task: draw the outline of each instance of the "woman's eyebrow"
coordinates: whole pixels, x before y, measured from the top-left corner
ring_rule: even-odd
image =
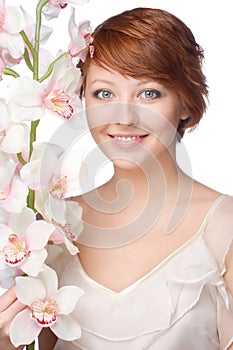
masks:
[[[90,85],[92,85],[96,83],[102,83],[106,84],[115,85],[114,82],[111,81],[106,79],[93,79],[95,80],[91,81]]]

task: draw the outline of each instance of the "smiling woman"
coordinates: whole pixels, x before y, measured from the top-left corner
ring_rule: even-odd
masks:
[[[56,226],[56,231],[61,231],[64,236],[53,234],[70,249],[73,244],[68,238],[75,240],[72,252],[56,250],[55,258],[50,255],[47,262],[50,266],[33,278],[19,277],[19,291],[15,297],[14,289],[6,292],[0,300],[0,347],[13,349],[9,342],[9,325],[17,310],[22,311],[13,323],[13,339],[37,334],[43,328],[39,338],[39,350],[143,350],[200,350],[229,350],[233,348],[233,245],[233,198],[201,183],[185,173],[179,165],[176,156],[182,138],[187,131],[197,126],[206,110],[208,91],[203,66],[204,52],[191,31],[182,21],[168,11],[153,8],[137,7],[108,18],[91,33],[88,20],[77,26],[75,22],[75,11],[71,12],[69,27],[72,38],[68,54],[78,61],[77,67],[72,67],[70,76],[82,74],[83,79],[80,94],[83,99],[88,128],[95,141],[95,148],[87,154],[95,165],[101,149],[114,168],[112,177],[102,185],[81,195],[66,199],[66,178],[60,171],[60,162],[64,160],[63,155],[54,157],[55,171],[50,162],[44,162],[46,195],[43,202],[50,203],[49,210],[38,200],[46,219]],[[21,236],[11,235],[7,229],[8,242],[3,241],[3,252],[10,263],[14,263],[14,256],[32,260]],[[54,76],[49,86],[61,88],[60,83],[64,83],[63,65],[55,65],[57,81]],[[63,94],[55,95],[51,102],[59,109],[56,102],[68,102]],[[26,314],[33,332],[23,332],[23,319]],[[21,172],[24,179],[29,172],[26,164]],[[36,164],[30,164],[29,170],[37,174]],[[51,1],[52,6],[56,3],[61,13],[64,4]],[[58,273],[59,287],[54,273],[49,272],[51,267]],[[75,225],[80,227],[76,236],[72,233]],[[63,124],[61,139],[65,138],[66,129]],[[76,153],[72,166],[76,166],[78,157]],[[78,219],[81,211],[83,226]],[[30,310],[23,311],[25,305],[30,306]],[[96,171],[90,174],[93,179],[96,175]],[[64,210],[58,210],[60,205],[65,206]],[[77,83],[72,94],[79,88]],[[48,288],[43,284],[48,279]],[[29,294],[32,288],[34,299]],[[31,186],[37,186],[34,180]],[[15,254],[12,259],[12,247]]]
[[[181,350],[188,346],[190,350],[229,350],[233,340],[233,325],[232,274],[232,255],[233,222],[232,218],[233,202],[232,198],[203,185],[185,174],[179,167],[176,160],[176,147],[186,130],[197,125],[206,109],[207,89],[206,80],[202,70],[203,51],[196,41],[190,29],[174,15],[162,10],[147,8],[135,8],[110,18],[97,27],[92,35],[91,48],[87,45],[86,60],[78,63],[83,75],[82,93],[85,98],[86,116],[91,133],[97,145],[113,163],[114,173],[111,179],[97,189],[71,199],[80,203],[83,209],[83,230],[78,238],[79,258],[61,254],[60,259],[53,264],[60,276],[62,285],[75,281],[85,292],[75,310],[75,314],[81,326],[82,332],[81,338],[68,344],[59,339],[53,349],[117,349]]]

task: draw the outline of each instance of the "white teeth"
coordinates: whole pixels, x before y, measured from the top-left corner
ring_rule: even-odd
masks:
[[[140,136],[127,137],[115,136],[116,139],[122,142],[127,142],[125,143],[129,142],[132,142],[137,138]]]

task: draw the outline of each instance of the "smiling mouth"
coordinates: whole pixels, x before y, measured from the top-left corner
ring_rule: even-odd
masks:
[[[138,143],[142,142],[142,140],[149,134],[143,135],[130,135],[132,136],[126,135],[125,136],[119,135],[110,135],[109,133],[109,135],[113,140],[118,142],[127,144],[128,143]]]

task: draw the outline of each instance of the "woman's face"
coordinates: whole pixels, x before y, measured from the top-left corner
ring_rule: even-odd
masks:
[[[150,79],[137,79],[91,64],[88,73],[86,80],[85,93],[85,103],[87,111],[87,117],[89,126],[94,139],[108,157],[117,163],[121,157],[133,163],[138,159],[141,162],[147,153],[157,158],[157,159],[175,143],[177,129],[180,119],[185,119],[188,117],[184,110],[180,96],[177,93]]]

